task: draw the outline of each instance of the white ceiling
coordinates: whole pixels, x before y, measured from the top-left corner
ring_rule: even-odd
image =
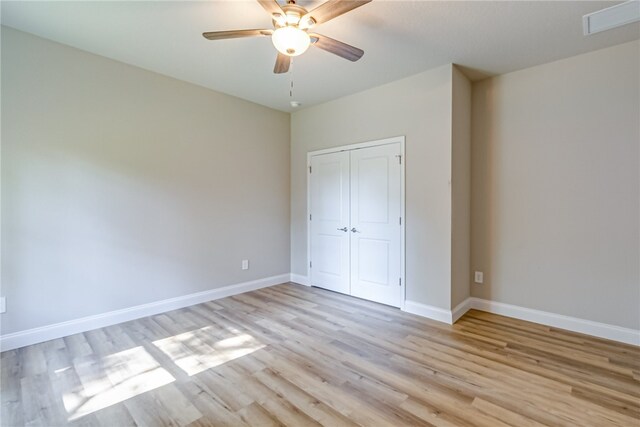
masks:
[[[463,64],[472,79],[513,71],[640,38],[640,22],[587,37],[582,36],[582,15],[618,3],[603,1],[418,1],[375,0],[318,28],[317,32],[362,48],[366,53],[360,61],[353,63],[313,47],[295,60],[292,68],[295,85],[294,98],[305,106],[314,105],[449,63]],[[270,17],[255,0],[203,1],[72,1],[66,2],[2,1],[1,19],[2,24],[84,50],[285,111],[289,111],[289,75],[273,75],[276,52],[268,38],[209,41],[200,36],[203,31],[254,28],[271,28]],[[323,2],[302,0],[298,3],[310,9]]]

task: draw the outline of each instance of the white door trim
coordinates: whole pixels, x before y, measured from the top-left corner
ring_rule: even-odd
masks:
[[[406,296],[405,255],[405,228],[406,224],[405,209],[405,166],[406,162],[405,149],[405,136],[394,137],[335,147],[327,149],[312,151],[307,153],[307,210],[306,214],[307,230],[307,255],[306,259],[307,267],[307,277],[310,282],[311,275],[310,267],[311,251],[311,221],[310,217],[311,195],[311,186],[310,173],[311,159],[313,156],[343,151],[348,151],[377,146],[398,143],[400,144],[401,160],[401,216],[402,220],[401,227],[401,269],[401,284],[400,288],[401,296],[401,310],[405,309]],[[312,285],[309,281],[308,285]]]

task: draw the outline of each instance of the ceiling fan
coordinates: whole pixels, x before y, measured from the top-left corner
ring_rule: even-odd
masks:
[[[365,51],[334,39],[315,33],[309,33],[310,29],[348,12],[367,3],[372,0],[329,0],[309,12],[303,7],[296,4],[295,0],[288,0],[286,5],[280,6],[276,0],[257,0],[272,18],[274,29],[257,29],[205,32],[203,36],[210,40],[250,37],[271,37],[272,41],[278,52],[274,69],[275,74],[286,73],[289,69],[292,57],[303,53],[312,45],[351,61],[358,61],[363,55]]]

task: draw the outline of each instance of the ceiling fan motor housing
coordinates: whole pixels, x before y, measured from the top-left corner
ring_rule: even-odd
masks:
[[[282,10],[285,12],[285,17],[273,15],[273,24],[276,28],[284,26],[300,26],[301,23],[300,20],[303,16],[307,14],[307,10],[303,7],[296,5],[295,2],[290,2],[289,4],[282,6]],[[313,18],[308,18],[309,21],[304,28],[308,28],[314,24]]]

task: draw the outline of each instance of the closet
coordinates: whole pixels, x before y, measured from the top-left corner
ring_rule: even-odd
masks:
[[[400,308],[404,298],[403,269],[404,239],[403,214],[403,137],[389,139],[317,152],[309,153],[309,276],[311,285]]]

